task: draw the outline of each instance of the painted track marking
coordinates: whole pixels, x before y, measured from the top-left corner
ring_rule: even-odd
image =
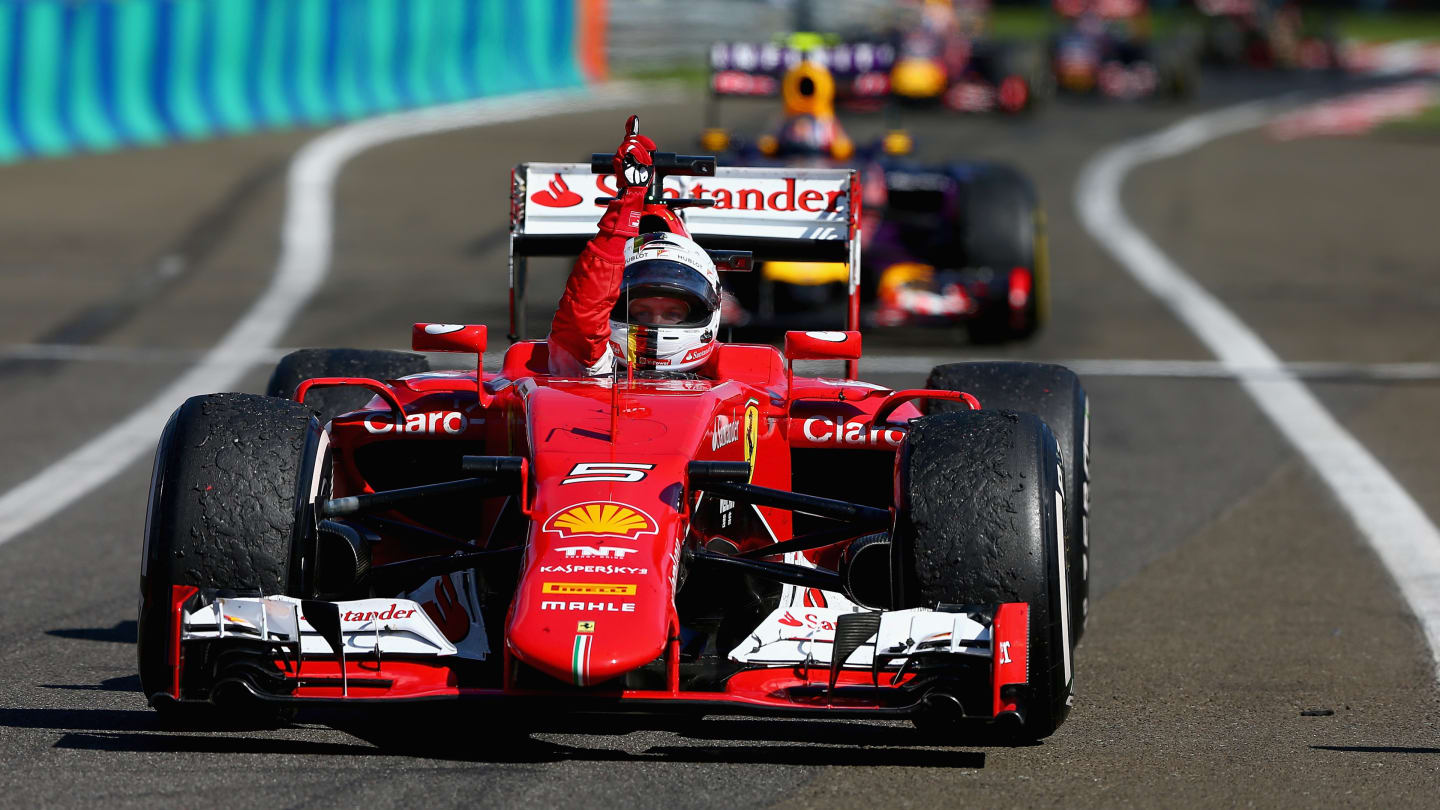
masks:
[[[1275,378],[1273,369],[1232,367],[1214,360],[1130,358],[1082,358],[1045,360],[1070,368],[1083,377],[1193,378],[1198,379]],[[109,346],[86,344],[11,344],[0,346],[0,361],[55,361],[145,365],[192,363],[206,356],[207,351],[181,348]],[[1440,362],[1348,362],[1304,361],[1284,363],[1284,371],[1299,378],[1343,382],[1422,382],[1440,380]],[[953,356],[938,355],[873,353],[861,363],[880,365],[869,374],[927,373],[935,366],[956,361]],[[298,347],[275,347],[252,352],[231,361],[248,364],[276,362]],[[463,369],[474,364],[444,353],[430,356],[435,369]],[[503,361],[504,352],[486,352],[486,367],[495,368]],[[812,367],[823,372],[826,361],[798,361],[796,369]],[[1001,360],[1009,358],[974,356],[970,360]],[[412,349],[398,346],[390,350],[408,352]]]
[[[1156,133],[1121,143],[1100,153],[1083,168],[1076,186],[1076,206],[1085,228],[1145,288],[1167,305],[1227,369],[1251,372],[1239,378],[1239,384],[1321,477],[1379,557],[1418,619],[1440,676],[1440,531],[1388,470],[1327,411],[1260,337],[1149,240],[1126,216],[1120,204],[1120,189],[1127,174],[1139,165],[1185,153],[1213,140],[1263,125],[1284,109],[1277,103],[1245,104],[1191,117]]]
[[[624,84],[478,100],[406,112],[351,123],[321,134],[301,148],[290,163],[280,257],[270,283],[253,305],[197,363],[136,411],[0,497],[0,545],[41,523],[108,481],[153,448],[170,413],[189,396],[231,389],[251,367],[271,357],[271,348],[321,286],[329,270],[332,246],[334,182],[347,162],[368,149],[402,139],[464,128],[514,122],[552,115],[666,101],[675,92],[652,85]]]

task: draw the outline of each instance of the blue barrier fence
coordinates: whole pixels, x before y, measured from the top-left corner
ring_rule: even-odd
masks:
[[[295,126],[311,126],[405,108],[497,94],[578,84],[576,0],[0,0],[0,161]]]

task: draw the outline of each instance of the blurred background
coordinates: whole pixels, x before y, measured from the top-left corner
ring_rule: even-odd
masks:
[[[540,0],[345,0],[8,0],[0,3],[0,162],[279,128],[313,126],[415,106],[614,78],[676,76],[702,80],[712,43],[782,41],[788,31],[818,31],[839,41],[875,40],[921,26],[925,3],[876,0]],[[1374,43],[1428,41],[1440,33],[1440,6],[1431,0],[1168,0],[1113,3],[956,0],[966,35],[1050,44],[1079,16],[1090,12],[1147,38],[1193,37],[1210,64],[1313,68],[1323,57],[1312,45],[1321,42],[1363,67]]]
[[[873,805],[876,795],[927,804],[1138,806],[1343,803],[1429,807],[1435,788],[1434,657],[1414,612],[1321,477],[1250,395],[1278,378],[1297,379],[1433,520],[1439,514],[1440,246],[1435,224],[1440,178],[1440,3],[1433,0],[941,0],[0,0],[0,409],[0,669],[0,806],[65,806],[247,798],[291,807],[366,792],[367,802],[607,806]],[[258,734],[168,734],[153,727],[134,673],[135,585],[152,450],[167,416],[186,396],[220,390],[263,392],[276,360],[295,347],[404,348],[414,321],[488,323],[491,369],[508,344],[511,218],[526,206],[559,202],[564,188],[514,183],[522,161],[579,161],[616,147],[628,113],[667,151],[719,154],[722,163],[852,166],[865,172],[864,378],[894,389],[920,387],[937,363],[1005,357],[1067,364],[1079,373],[1094,405],[1090,629],[1076,661],[1081,692],[1067,726],[1042,746],[974,752],[923,750],[888,726],[720,722],[696,730],[605,728],[539,734],[511,748],[416,759],[382,752],[370,739],[321,722]],[[1125,221],[1275,353],[1278,370],[1225,361],[1121,259],[1117,239],[1093,227],[1100,209]],[[840,324],[844,268],[760,260],[763,267],[729,289],[727,325],[767,340],[787,325]],[[530,264],[526,337],[543,337],[568,265],[554,258]],[[1166,150],[1134,140],[1166,130]]]

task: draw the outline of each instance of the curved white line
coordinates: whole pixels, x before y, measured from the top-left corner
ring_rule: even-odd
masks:
[[[1215,139],[1262,125],[1283,109],[1279,103],[1251,103],[1189,118],[1157,133],[1122,143],[1101,153],[1084,168],[1077,183],[1076,203],[1084,226],[1140,284],[1165,303],[1215,355],[1223,366],[1237,373],[1239,383],[1328,486],[1388,570],[1419,621],[1440,677],[1440,532],[1419,505],[1382,464],[1336,420],[1261,338],[1158,248],[1127,218],[1120,204],[1120,188],[1127,174],[1138,165],[1184,153]]]
[[[675,91],[650,85],[624,84],[464,102],[359,121],[325,132],[302,147],[290,163],[281,254],[271,282],[254,304],[201,360],[132,414],[0,497],[0,545],[43,522],[115,476],[153,447],[170,413],[189,396],[231,389],[254,364],[271,358],[271,348],[323,283],[331,262],[334,184],[345,163],[368,149],[397,140],[463,128],[506,123],[553,115],[667,100]]]

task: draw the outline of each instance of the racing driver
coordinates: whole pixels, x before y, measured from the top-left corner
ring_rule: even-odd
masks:
[[[574,264],[553,318],[548,339],[550,372],[557,376],[601,376],[613,373],[617,357],[634,371],[689,372],[706,362],[715,350],[721,304],[717,269],[708,254],[687,235],[677,216],[661,204],[647,204],[656,146],[650,138],[637,134],[637,116],[631,116],[626,125],[627,135],[612,159],[618,192],[599,221],[597,235],[590,240]]]

